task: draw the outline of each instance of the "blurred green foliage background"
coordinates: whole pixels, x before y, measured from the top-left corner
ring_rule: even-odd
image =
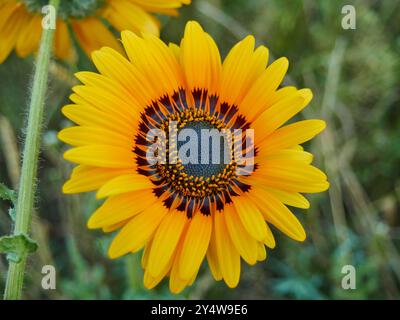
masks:
[[[278,246],[269,253],[267,261],[252,267],[243,264],[241,282],[235,290],[228,289],[223,283],[214,281],[205,265],[194,285],[178,296],[170,295],[166,281],[154,291],[143,289],[139,255],[131,255],[111,262],[106,256],[107,247],[113,236],[87,230],[85,224],[90,214],[99,204],[92,194],[66,196],[61,193],[61,187],[72,167],[61,158],[66,147],[57,140],[56,135],[61,128],[70,124],[60,115],[60,107],[68,102],[71,87],[75,82],[72,72],[94,68],[83,54],[74,67],[55,61],[51,67],[51,78],[39,178],[39,193],[31,236],[40,244],[39,250],[29,259],[23,298],[34,299],[132,299],[163,298],[348,299],[400,299],[400,257],[399,250],[400,228],[399,210],[400,194],[400,1],[361,0],[357,1],[291,0],[193,0],[192,6],[183,8],[178,18],[163,18],[162,39],[179,43],[186,20],[195,19],[215,38],[224,57],[233,44],[248,34],[254,34],[259,44],[267,45],[273,58],[287,56],[291,64],[285,84],[311,88],[315,95],[312,103],[300,117],[325,119],[328,124],[327,130],[306,147],[316,154],[315,163],[327,172],[331,185],[329,192],[308,197],[313,205],[309,211],[295,210],[309,234],[305,243],[295,243],[275,230]],[[18,181],[22,133],[34,59],[21,60],[12,55],[0,68],[0,181],[15,187]],[[57,268],[57,289],[46,291],[41,288],[41,267],[49,263]],[[355,5],[357,15],[356,30],[345,30],[341,27],[342,7],[346,4]],[[357,272],[357,290],[344,290],[341,286],[343,265],[354,265]],[[12,223],[7,213],[10,203],[0,202],[0,235],[10,234]],[[0,289],[4,288],[7,266],[6,258],[2,256],[0,260]]]

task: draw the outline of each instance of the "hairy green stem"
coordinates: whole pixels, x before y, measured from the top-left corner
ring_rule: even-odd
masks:
[[[42,34],[35,72],[33,80],[33,84],[29,109],[29,113],[23,154],[23,158],[16,210],[16,219],[14,229],[14,235],[24,234],[28,234],[34,203],[38,162],[40,147],[44,108],[47,88],[48,76],[52,48],[53,44],[54,30],[50,28],[44,28]],[[20,299],[23,285],[24,275],[27,255],[26,253],[18,263],[10,261],[5,291],[4,294],[4,299]],[[54,7],[56,14],[60,0],[50,0],[49,4]],[[51,19],[56,17],[47,17]]]

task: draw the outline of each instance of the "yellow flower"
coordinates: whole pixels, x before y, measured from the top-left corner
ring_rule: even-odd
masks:
[[[121,46],[110,31],[102,21],[106,21],[118,31],[129,30],[139,33],[144,32],[159,35],[160,23],[151,13],[161,13],[171,15],[177,15],[176,9],[185,4],[189,4],[192,0],[70,0],[66,1],[62,0],[60,6],[56,27],[55,42],[54,48],[56,56],[61,59],[67,59],[71,57],[72,51],[72,41],[69,34],[68,25],[70,25],[77,41],[88,55],[93,51],[104,46],[108,46],[122,52]],[[42,8],[49,2],[44,0],[0,0],[0,64],[4,61],[15,47],[18,56],[25,57],[38,50],[39,42],[42,31]]]
[[[193,283],[205,256],[215,280],[224,280],[229,287],[235,287],[239,282],[241,258],[250,265],[266,259],[266,247],[275,248],[275,240],[268,224],[273,225],[294,240],[303,241],[306,237],[303,227],[287,206],[309,209],[309,202],[299,193],[314,193],[326,190],[329,186],[326,175],[311,164],[313,156],[302,149],[301,144],[311,139],[326,127],[323,120],[305,120],[282,126],[308,104],[312,97],[311,90],[291,87],[278,88],[288,68],[287,58],[280,58],[267,67],[268,49],[263,46],[254,49],[255,41],[251,35],[234,46],[222,64],[218,48],[213,39],[195,22],[188,22],[180,47],[174,44],[166,45],[156,37],[146,34],[142,38],[129,31],[122,32],[122,43],[129,60],[111,48],[104,48],[93,53],[93,60],[100,73],[80,72],[76,76],[84,84],[74,87],[70,99],[75,103],[62,108],[63,114],[78,125],[60,131],[59,138],[74,147],[64,154],[65,159],[78,164],[63,188],[64,193],[77,193],[97,190],[97,198],[108,198],[87,222],[90,229],[101,228],[106,232],[120,230],[109,248],[109,257],[115,258],[144,249],[142,263],[145,272],[144,283],[147,288],[154,288],[164,277],[169,277],[170,291],[177,293]],[[239,128],[253,129],[254,138],[248,146],[244,134],[233,144],[235,152],[242,149],[241,155],[250,150],[255,151],[254,169],[235,159],[228,162],[183,162],[181,152],[175,164],[170,152],[176,144],[175,133],[190,129],[197,134],[202,129],[216,129],[216,133]],[[168,152],[169,160],[165,163],[147,157],[157,141],[159,146],[168,145],[154,154],[157,159]],[[167,139],[155,138],[154,132],[164,133]],[[175,122],[175,130],[169,130]]]

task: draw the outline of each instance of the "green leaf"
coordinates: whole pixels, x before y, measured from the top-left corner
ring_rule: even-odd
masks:
[[[16,263],[20,262],[22,257],[28,254],[36,251],[38,247],[37,243],[28,236],[24,234],[20,234],[18,235],[8,236],[4,236],[0,238],[0,253],[7,254],[7,258],[8,260]]]
[[[6,200],[7,201],[11,201],[13,205],[8,211],[10,217],[15,223],[15,218],[16,214],[15,211],[15,207],[17,199],[17,193],[13,190],[9,189],[5,184],[1,183],[0,184],[0,199]]]
[[[4,200],[11,201],[15,206],[17,195],[15,191],[10,189],[5,185],[2,183],[0,183],[0,198]]]

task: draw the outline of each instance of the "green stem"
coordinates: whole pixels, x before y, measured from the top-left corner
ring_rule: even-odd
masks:
[[[24,234],[28,234],[34,202],[36,187],[37,170],[41,138],[41,133],[48,78],[48,74],[54,35],[54,30],[50,28],[43,29],[37,61],[33,82],[29,111],[28,121],[24,146],[23,159],[16,210],[16,219],[14,229],[14,235]],[[24,255],[20,262],[16,263],[11,261],[9,267],[4,295],[4,299],[20,299],[22,290],[27,255]],[[49,4],[53,6],[57,12],[60,0],[50,0]]]

